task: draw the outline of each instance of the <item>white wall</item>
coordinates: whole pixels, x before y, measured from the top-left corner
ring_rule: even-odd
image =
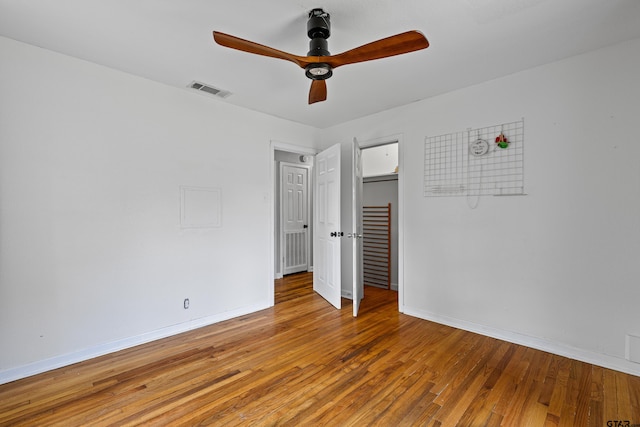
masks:
[[[391,174],[398,169],[398,144],[395,143],[388,144],[367,148],[362,151],[362,160],[363,176],[366,177],[380,175]]]
[[[273,270],[271,225],[270,139],[311,147],[315,129],[233,107],[215,99],[156,83],[0,37],[0,348],[0,383],[105,352],[269,306],[274,302],[268,279]],[[222,227],[211,229],[180,229],[180,186],[222,188]],[[183,298],[190,298],[190,309],[183,309]]]
[[[401,306],[406,313],[469,329],[640,375],[640,365],[625,360],[625,334],[640,335],[640,166],[640,145],[637,128],[640,112],[640,40],[634,40],[347,123],[324,131],[323,144],[343,142],[343,176],[350,176],[350,142],[354,136],[363,141],[401,133],[401,195],[404,199],[404,277]],[[525,117],[525,196],[503,197],[482,197],[476,210],[470,209],[463,197],[423,197],[423,162],[425,137],[515,121]],[[350,207],[349,180],[345,179],[343,204],[346,213]],[[350,270],[343,274],[343,286],[350,287]]]
[[[350,174],[351,138],[363,141],[400,135],[400,198],[404,200],[401,308],[410,314],[490,334],[640,375],[639,364],[625,361],[625,333],[640,335],[640,258],[640,151],[636,123],[640,110],[640,40],[632,41],[399,108],[322,131],[232,107],[227,104],[5,39],[0,37],[0,349],[0,382],[270,305],[268,277],[273,272],[271,183],[268,172],[273,163],[268,141],[275,140],[311,147],[318,134],[324,147],[341,141],[345,175]],[[422,197],[424,137],[513,121],[525,117],[525,197],[484,197],[476,210],[470,210],[463,198],[426,198]],[[223,188],[223,227],[207,230],[179,229],[179,185]],[[344,224],[350,224],[350,189],[344,191]],[[350,288],[350,268],[343,269],[343,284]],[[184,311],[181,301],[188,296],[192,308]]]

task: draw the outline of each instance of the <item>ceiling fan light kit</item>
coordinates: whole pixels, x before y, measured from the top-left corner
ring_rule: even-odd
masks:
[[[327,38],[331,35],[330,15],[320,8],[310,10],[307,25],[307,34],[310,39],[308,56],[298,56],[230,35],[214,31],[213,35],[215,42],[222,46],[246,52],[290,61],[305,69],[305,74],[312,82],[309,94],[309,104],[324,101],[327,97],[326,79],[331,77],[335,68],[344,65],[389,57],[427,48],[430,44],[420,31],[410,31],[376,41],[336,55],[329,54]]]
[[[332,76],[333,73],[330,66],[325,63],[315,63],[307,66],[306,69],[306,73],[305,73],[307,77],[313,80],[324,80]]]

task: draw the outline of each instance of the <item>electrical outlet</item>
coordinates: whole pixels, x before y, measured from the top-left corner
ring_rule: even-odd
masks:
[[[190,302],[188,298],[187,298],[185,299],[184,300],[184,304],[183,302],[184,309],[188,309],[189,307]]]
[[[640,336],[627,334],[626,337],[626,359],[632,362],[640,363]]]

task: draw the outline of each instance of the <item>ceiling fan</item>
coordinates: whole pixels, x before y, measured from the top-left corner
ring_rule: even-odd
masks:
[[[230,35],[214,31],[213,36],[216,43],[226,47],[250,53],[291,61],[306,70],[306,75],[312,82],[309,94],[309,104],[327,100],[326,79],[331,77],[335,68],[344,65],[389,57],[427,48],[430,44],[420,31],[410,31],[372,42],[336,55],[330,55],[327,40],[330,35],[330,15],[320,8],[310,10],[307,25],[307,31],[310,49],[306,56],[295,55]]]

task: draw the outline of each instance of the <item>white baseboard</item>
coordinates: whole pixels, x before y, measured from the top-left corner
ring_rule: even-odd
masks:
[[[80,362],[142,344],[171,336],[268,308],[269,304],[265,302],[211,316],[193,320],[136,336],[99,345],[80,351],[47,359],[0,372],[0,385],[13,381]],[[548,352],[573,359],[638,376],[640,376],[640,364],[604,354],[596,353],[554,342],[517,333],[489,327],[465,321],[414,309],[405,305],[402,312],[405,314],[498,339]],[[351,293],[343,293],[344,298],[351,298]]]
[[[80,351],[43,360],[18,367],[5,370],[0,372],[0,384],[3,384],[62,367],[146,343],[178,334],[240,316],[265,309],[271,306],[265,302],[218,314],[193,320],[135,336],[99,345]]]
[[[573,347],[568,345],[496,328],[489,327],[475,323],[414,309],[405,305],[403,313],[409,315],[482,335],[525,346],[591,364],[637,376],[640,376],[640,364],[609,355],[597,353]]]

